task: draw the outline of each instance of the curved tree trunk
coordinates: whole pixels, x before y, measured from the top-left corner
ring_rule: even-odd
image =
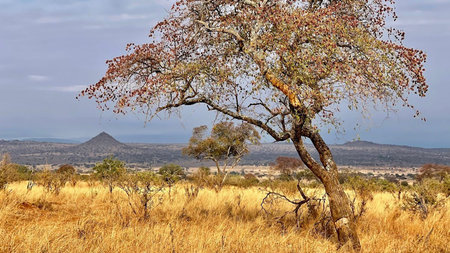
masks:
[[[350,202],[338,180],[338,170],[331,153],[328,147],[321,137],[317,132],[303,129],[297,129],[292,140],[297,151],[302,160],[305,164],[320,180],[324,186],[329,200],[331,214],[337,233],[340,246],[350,243],[353,249],[359,251],[361,247],[356,229],[356,225],[351,208]],[[309,138],[313,143],[320,156],[321,164],[315,161],[307,151],[305,146],[302,140],[302,136]]]

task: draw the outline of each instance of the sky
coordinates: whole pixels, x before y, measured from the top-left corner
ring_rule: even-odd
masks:
[[[183,143],[188,141],[193,127],[211,123],[215,116],[203,108],[185,109],[182,118],[176,117],[155,119],[146,124],[144,115],[130,113],[124,116],[98,110],[95,102],[84,98],[76,101],[75,96],[85,87],[98,81],[106,71],[106,60],[124,54],[126,44],[132,42],[138,44],[147,42],[149,30],[159,20],[167,15],[173,0],[63,0],[0,0],[0,139],[54,138],[84,140],[104,131],[125,142]],[[339,116],[344,123],[340,133],[323,131],[325,140],[329,143],[342,143],[357,139],[386,144],[395,144],[425,147],[450,147],[450,70],[448,62],[450,58],[450,15],[450,0],[397,0],[398,21],[392,24],[406,32],[406,46],[424,50],[428,55],[426,75],[430,88],[426,98],[414,98],[410,101],[426,116],[426,122],[413,118],[413,111],[400,108],[397,113],[371,112],[371,119],[364,119],[358,114],[342,112]]]

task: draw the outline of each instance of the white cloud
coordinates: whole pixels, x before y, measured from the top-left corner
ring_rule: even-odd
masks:
[[[57,86],[42,88],[45,90],[61,92],[79,92],[88,87],[85,85],[73,85],[71,86]]]
[[[39,82],[41,82],[49,80],[49,77],[42,75],[28,75],[28,79],[32,81]]]
[[[118,15],[114,15],[110,16],[110,20],[115,21],[122,21],[135,20],[146,19],[150,17],[146,15],[132,14],[123,13],[123,14]]]

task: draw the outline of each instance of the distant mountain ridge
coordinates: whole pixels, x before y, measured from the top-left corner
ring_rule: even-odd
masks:
[[[25,138],[27,139],[22,139],[22,141],[27,141],[40,142],[53,143],[57,143],[74,144],[79,144],[80,142],[80,141],[68,139],[54,138]]]
[[[385,145],[383,144],[379,144],[372,142],[368,141],[356,140],[357,141],[353,141],[347,142],[341,145],[346,146],[370,146]]]
[[[10,141],[0,140],[0,153],[10,153],[14,162],[31,165],[48,164],[61,164],[70,163],[75,165],[92,164],[112,155],[129,164],[137,164],[143,167],[159,165],[167,163],[176,163],[186,166],[199,166],[199,161],[183,156],[181,150],[187,144],[151,144],[121,143],[109,134],[103,132],[86,142],[79,144],[56,143],[29,141]],[[428,163],[437,163],[450,165],[450,148],[431,149],[393,145],[379,144],[366,141],[353,141],[342,144],[330,145],[331,150],[337,164],[343,166],[402,167],[416,167]],[[273,143],[250,147],[250,153],[242,160],[241,164],[252,165],[266,165],[272,163],[279,156],[299,157],[293,145],[289,143]],[[318,155],[313,146],[307,144],[307,148],[318,161]]]

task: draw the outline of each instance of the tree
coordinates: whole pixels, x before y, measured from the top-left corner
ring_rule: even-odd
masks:
[[[150,32],[150,42],[142,45],[128,44],[127,54],[108,61],[109,67],[103,78],[80,93],[96,100],[102,109],[109,109],[112,105],[116,114],[138,109],[152,116],[164,111],[172,112],[183,106],[201,104],[226,116],[257,126],[278,141],[291,140],[302,161],[323,183],[329,199],[332,218],[335,225],[340,245],[351,243],[354,249],[361,249],[348,198],[338,181],[338,169],[330,150],[322,138],[318,129],[323,123],[339,126],[340,122],[334,115],[345,107],[364,113],[376,104],[387,110],[394,110],[398,104],[413,108],[407,99],[412,95],[425,96],[428,88],[424,75],[425,53],[403,46],[404,32],[388,26],[388,19],[396,18],[394,11],[395,0],[241,0],[235,1],[179,0],[173,6],[168,17],[157,24]],[[320,161],[314,160],[304,145],[304,139],[310,140],[320,155]]]
[[[77,181],[76,178],[76,170],[73,166],[68,164],[63,164],[65,165],[60,166],[56,171],[60,178],[66,182],[69,181],[71,181],[72,186],[75,186]]]
[[[166,164],[159,169],[158,174],[160,174],[165,183],[168,185],[169,189],[169,198],[171,198],[171,189],[174,184],[178,181],[183,178],[185,178],[185,174],[181,166],[180,166],[176,164]]]
[[[189,145],[182,150],[183,154],[193,157],[200,160],[206,159],[211,160],[215,163],[218,175],[226,175],[228,167],[234,168],[239,163],[243,156],[249,152],[248,148],[248,144],[259,144],[260,135],[252,125],[245,123],[235,126],[233,122],[221,122],[213,126],[210,136],[206,137],[207,126],[202,126],[194,128],[192,137],[190,138]]]
[[[135,174],[124,174],[118,182],[118,187],[124,191],[128,197],[128,203],[132,211],[136,215],[141,214],[143,219],[145,220],[149,218],[149,212],[152,207],[154,203],[154,197],[158,195],[162,191],[163,187],[159,182],[159,178],[152,172],[140,172]]]
[[[419,171],[419,175],[417,177],[418,181],[421,181],[426,178],[437,178],[442,182],[445,178],[446,176],[450,174],[450,166],[443,165],[437,164],[426,164],[421,167]]]
[[[61,174],[74,175],[76,172],[75,168],[72,165],[66,164],[62,165],[56,170],[56,174],[57,173]]]
[[[2,159],[0,162],[0,190],[2,190],[6,189],[7,185],[16,179],[17,173],[12,163],[11,164],[11,159],[9,154],[3,154]]]
[[[6,189],[7,185],[12,182],[16,181],[27,180],[31,179],[32,173],[30,169],[26,166],[17,164],[11,162],[11,158],[9,154],[7,154],[9,153],[3,154],[2,158],[0,161],[0,190],[2,189]]]
[[[283,179],[292,179],[292,175],[294,171],[298,170],[304,167],[304,165],[302,161],[298,159],[291,157],[285,157],[281,156],[276,158],[275,164],[273,164],[272,169],[273,169],[280,172]]]
[[[158,174],[160,174],[163,178],[163,180],[170,184],[172,184],[176,182],[185,177],[185,174],[181,166],[180,166],[176,164],[166,164],[159,169]]]
[[[98,163],[93,167],[94,174],[99,180],[105,183],[108,187],[110,194],[113,190],[115,186],[117,180],[121,178],[122,175],[126,173],[125,163],[121,161],[112,157],[109,157],[104,159],[102,163]]]
[[[65,186],[67,182],[67,178],[61,174],[50,170],[49,168],[43,168],[45,169],[41,171],[36,174],[35,177],[37,184],[42,186],[46,192],[50,192],[56,195],[58,195],[63,187]]]

